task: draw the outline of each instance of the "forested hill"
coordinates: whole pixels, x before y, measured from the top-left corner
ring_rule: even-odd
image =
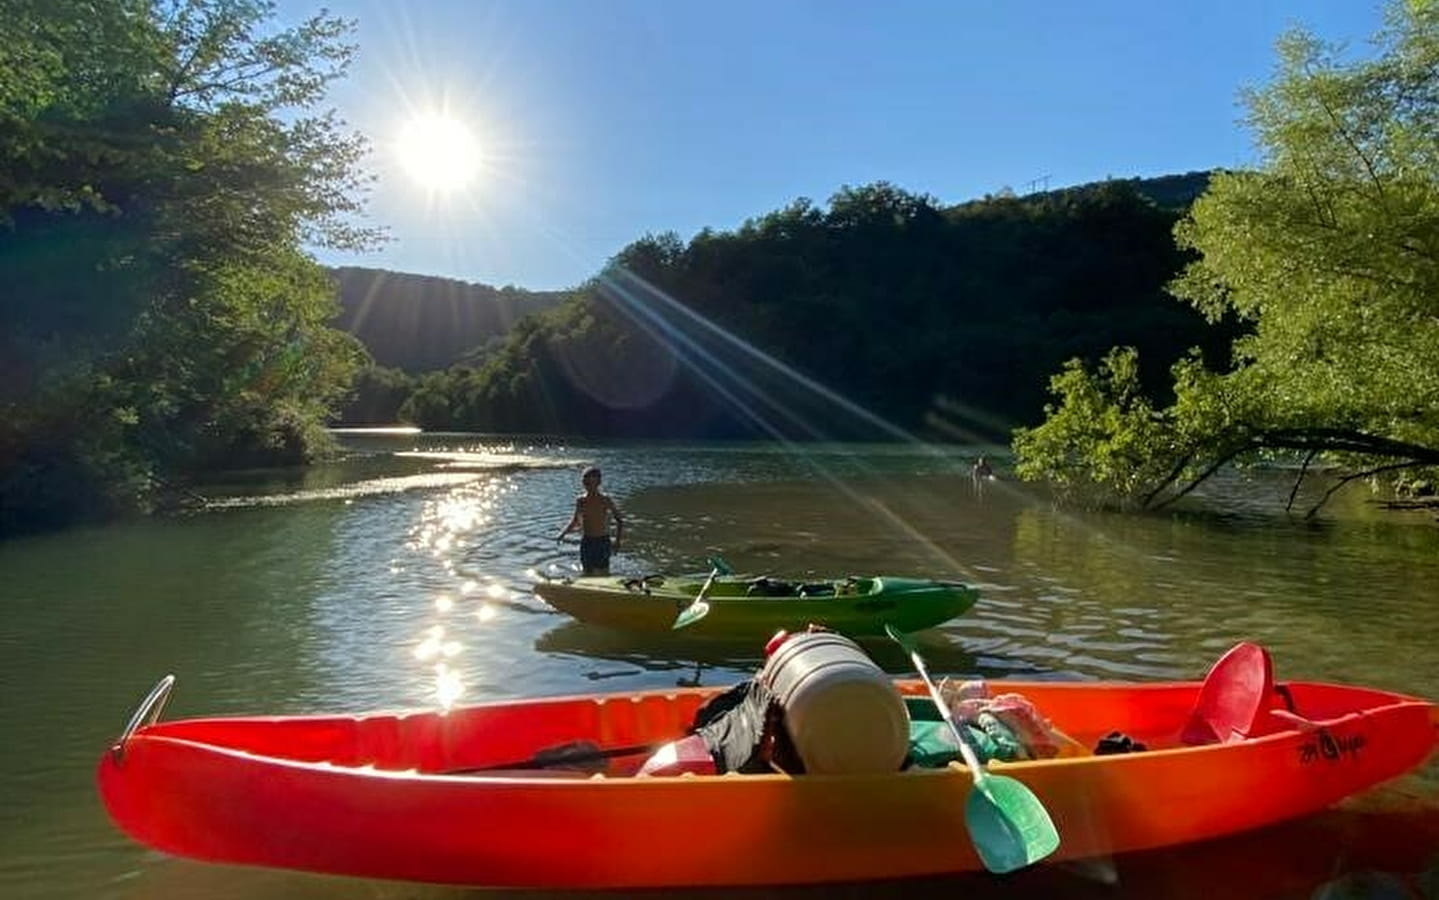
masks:
[[[1199,171],[1187,173],[1143,178],[1124,179],[1116,182],[1133,188],[1135,192],[1162,208],[1174,210],[1187,210],[1199,196],[1203,194],[1210,184],[1213,172]],[[1091,184],[1075,188],[1065,189],[1054,193],[1091,190],[1098,185]]]
[[[414,372],[441,369],[461,361],[465,356],[504,335],[514,323],[524,316],[557,306],[567,295],[562,292],[534,292],[511,287],[499,288],[445,278],[358,267],[342,267],[331,270],[339,285],[340,314],[334,325],[357,336],[379,365]]]
[[[1186,173],[1141,178],[1113,179],[1029,193],[1018,199],[1031,206],[1060,204],[1073,201],[1102,189],[1126,191],[1145,199],[1161,209],[1183,213],[1207,190],[1214,171],[1195,171]],[[997,195],[959,203],[947,209],[954,214],[967,207],[988,205],[999,199],[1016,199],[1012,192],[1006,190]]]
[[[1049,379],[1071,358],[1095,360],[1115,344],[1136,346],[1146,361],[1147,388],[1167,391],[1166,367],[1195,345],[1223,366],[1233,328],[1210,326],[1196,310],[1165,291],[1189,258],[1174,244],[1173,227],[1208,180],[1207,172],[1154,179],[1116,180],[1019,197],[1003,194],[948,207],[885,183],[842,188],[824,206],[802,199],[724,232],[704,230],[686,242],[675,234],[649,235],[628,246],[570,302],[517,328],[480,368],[461,367],[427,377],[417,384],[401,414],[422,427],[625,436],[713,437],[780,434],[801,439],[880,437],[876,423],[834,401],[841,397],[905,429],[955,437],[1004,439],[1012,427],[1041,421]],[[763,363],[759,352],[782,364]]]

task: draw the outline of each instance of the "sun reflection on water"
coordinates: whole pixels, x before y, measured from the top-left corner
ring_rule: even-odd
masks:
[[[512,600],[515,591],[494,576],[475,570],[475,553],[492,540],[497,517],[506,501],[502,499],[515,490],[513,477],[499,475],[458,485],[426,501],[408,534],[407,549],[426,562],[422,568],[432,573],[427,590],[429,622],[412,649],[413,658],[424,666],[425,694],[446,711],[463,695],[467,684],[485,676],[474,669],[484,659],[470,652],[477,638],[474,629],[483,628],[479,640],[493,631],[484,625],[500,616],[503,603]],[[391,565],[392,572],[401,568],[395,561]]]
[[[429,661],[439,655],[445,632],[444,625],[433,625],[427,631],[427,635],[421,643],[414,648],[414,656],[420,661]]]
[[[438,703],[442,709],[449,710],[463,693],[464,688],[459,672],[450,668],[445,662],[435,664],[435,695]]]

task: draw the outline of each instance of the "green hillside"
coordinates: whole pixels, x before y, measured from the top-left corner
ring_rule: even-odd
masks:
[[[672,234],[646,236],[622,250],[602,273],[561,306],[521,326],[479,367],[460,367],[425,378],[403,409],[409,419],[426,427],[622,436],[709,437],[781,435],[801,439],[879,437],[875,423],[836,399],[852,402],[904,429],[958,437],[1003,438],[1012,427],[1041,420],[1048,379],[1071,357],[1094,359],[1116,344],[1135,345],[1154,363],[1150,390],[1163,393],[1165,367],[1194,345],[1222,364],[1234,329],[1210,327],[1194,309],[1171,298],[1164,290],[1188,258],[1175,247],[1172,228],[1209,176],[1192,173],[1155,179],[1116,180],[1030,195],[990,197],[949,207],[883,183],[839,190],[823,207],[804,198],[726,232],[704,230],[687,242]]]
[[[360,267],[342,267],[331,270],[339,285],[340,313],[333,324],[359,338],[379,365],[411,372],[440,369],[460,361],[468,353],[505,334],[521,317],[559,305],[566,295],[560,292],[533,292],[511,287],[499,288],[445,278]]]

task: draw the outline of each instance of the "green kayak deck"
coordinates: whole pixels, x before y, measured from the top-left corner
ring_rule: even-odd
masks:
[[[797,581],[727,574],[716,578],[705,598],[711,608],[707,616],[683,630],[690,635],[766,638],[779,629],[799,629],[813,622],[847,634],[882,635],[887,624],[905,632],[932,627],[966,612],[978,598],[976,589],[958,582],[891,576],[856,577],[831,580]],[[640,631],[670,631],[680,610],[692,603],[704,583],[704,576],[649,576],[642,578],[595,576],[543,582],[534,586],[534,592],[554,608],[587,623]]]

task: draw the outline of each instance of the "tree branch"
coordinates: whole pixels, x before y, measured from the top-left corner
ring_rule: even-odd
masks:
[[[1245,451],[1253,448],[1252,443],[1239,446],[1220,456],[1206,469],[1180,491],[1153,507],[1155,510],[1161,509],[1177,501],[1192,491],[1211,476],[1221,467]]]
[[[1373,183],[1382,207],[1387,199],[1384,187],[1373,162],[1361,148],[1332,107],[1321,96],[1318,101],[1337,133],[1361,162]]]
[[[1403,459],[1402,462],[1387,463],[1344,477],[1327,491],[1315,506],[1304,515],[1310,519],[1340,487],[1355,479],[1402,469],[1439,465],[1439,448],[1432,448],[1347,429],[1327,428],[1275,429],[1255,433],[1246,440],[1216,455],[1212,462],[1181,489],[1157,504],[1153,500],[1173,484],[1182,470],[1193,461],[1194,452],[1187,453],[1141,502],[1140,508],[1158,510],[1167,507],[1194,490],[1222,467],[1244,453],[1267,449],[1307,451],[1304,463],[1289,495],[1285,510],[1291,512],[1301,485],[1314,459],[1321,453],[1327,451]]]
[[[197,83],[193,86],[176,92],[175,97],[226,91],[253,80],[258,79],[282,70],[285,67],[281,64],[268,64],[258,61],[245,63],[249,66],[264,66],[252,71],[245,71],[244,66],[229,67],[223,70],[218,70],[209,81]],[[231,76],[226,80],[215,80],[223,76]]]
[[[1339,451],[1390,457],[1413,459],[1416,463],[1439,465],[1439,448],[1425,446],[1378,436],[1351,429],[1327,428],[1310,428],[1306,429],[1276,429],[1260,432],[1254,438],[1255,448],[1331,451]]]
[[[1191,451],[1182,456],[1166,477],[1157,484],[1155,488],[1142,499],[1140,505],[1142,509],[1147,509],[1156,496],[1177,479],[1185,467],[1187,467],[1193,458],[1193,452]]]
[[[1361,478],[1367,477],[1385,472],[1418,467],[1426,464],[1418,461],[1411,460],[1401,463],[1395,463],[1377,467],[1343,477],[1325,493],[1318,503],[1305,514],[1306,520],[1311,518],[1325,505],[1332,495],[1349,482]]]
[[[1291,491],[1287,502],[1285,508],[1286,513],[1291,512],[1294,501],[1310,464],[1319,451],[1314,449],[1309,451],[1306,457],[1300,472]]]

